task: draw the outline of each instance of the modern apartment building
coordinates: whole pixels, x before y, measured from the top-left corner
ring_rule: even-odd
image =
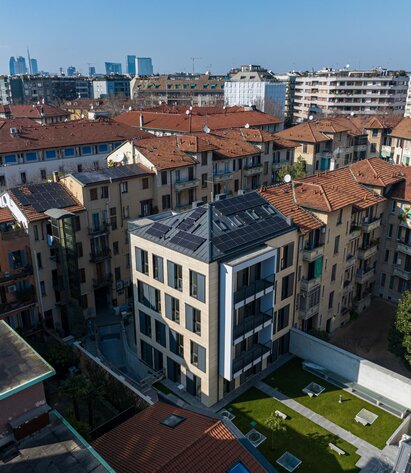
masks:
[[[121,124],[108,119],[102,119],[91,121],[77,121],[57,123],[50,125],[41,125],[30,119],[23,119],[10,119],[0,120],[0,188],[4,189],[20,185],[42,182],[51,180],[54,172],[62,175],[72,172],[78,172],[106,167],[106,156],[128,138],[141,138],[152,135]]]
[[[131,96],[138,105],[142,107],[152,107],[162,103],[173,105],[200,106],[222,106],[224,102],[224,83],[227,78],[223,75],[197,74],[193,74],[180,73],[182,74],[160,75],[156,76],[139,74],[131,80]]]
[[[294,122],[294,118],[293,114],[294,112],[295,90],[296,82],[296,77],[300,74],[293,71],[294,72],[282,73],[275,73],[274,76],[278,81],[286,84],[285,100],[284,117],[286,125],[290,125]]]
[[[283,138],[296,144],[295,155],[302,158],[306,165],[306,170],[309,175],[319,171],[333,170],[368,157],[383,156],[382,152],[389,140],[389,134],[401,118],[396,116],[378,117],[367,117],[356,116],[352,117],[333,117],[316,120],[310,120],[277,133],[278,137]]]
[[[224,85],[224,104],[227,106],[254,106],[265,113],[269,113],[280,118],[284,118],[286,95],[286,83],[278,81],[272,72],[265,69],[257,65],[243,65],[237,73],[231,75]]]
[[[130,223],[130,238],[132,265],[132,279],[135,290],[135,309],[138,356],[155,370],[163,370],[168,378],[178,383],[209,407],[245,382],[249,377],[265,368],[268,362],[288,350],[288,330],[293,321],[294,270],[297,248],[297,231],[294,225],[256,193],[252,193],[213,203],[179,214],[156,220]]]
[[[96,77],[91,80],[92,85],[93,97],[96,99],[112,97],[123,98],[130,98],[130,80],[129,76],[121,75],[121,72],[114,74],[106,75],[103,77]]]
[[[299,122],[307,119],[312,115],[328,116],[336,114],[345,115],[352,113],[363,115],[388,114],[396,113],[400,115],[404,114],[409,78],[403,71],[391,71],[384,69],[367,70],[367,71],[344,69],[339,70],[329,69],[324,69],[319,71],[300,75],[296,78],[294,110],[294,121]]]

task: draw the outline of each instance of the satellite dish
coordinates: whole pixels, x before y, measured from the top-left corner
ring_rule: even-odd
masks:
[[[224,110],[227,108],[224,104],[223,109]]]
[[[84,114],[81,114],[81,119],[84,119]]]
[[[245,126],[246,129],[250,128],[250,127],[249,123],[246,123]]]
[[[307,118],[309,118],[309,120],[313,120],[314,116],[313,118],[313,115],[311,115]]]
[[[285,183],[287,183],[291,182],[292,179],[290,174],[286,174],[284,177],[284,179],[283,179]]]
[[[206,124],[203,128],[203,131],[208,134],[208,132],[209,134],[211,130],[210,129]]]

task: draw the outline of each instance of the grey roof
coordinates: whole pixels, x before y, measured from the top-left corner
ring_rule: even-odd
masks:
[[[141,165],[137,164],[131,164],[129,165],[112,167],[99,170],[70,174],[71,176],[81,183],[83,186],[92,185],[98,183],[102,183],[138,177],[150,174],[150,171],[146,169]]]
[[[277,236],[292,231],[296,228],[289,219],[285,218],[279,211],[272,206],[257,192],[253,192],[234,197],[209,204],[142,226],[129,226],[131,233],[202,261],[209,262],[237,254],[256,247]]]
[[[44,214],[52,218],[57,220],[68,216],[73,216],[74,214],[63,209],[56,209],[52,208],[44,212]]]
[[[0,321],[0,400],[10,396],[43,380],[55,374],[54,369],[43,359],[4,321]]]
[[[401,443],[395,466],[393,472],[396,473],[411,473],[411,441],[406,441]]]

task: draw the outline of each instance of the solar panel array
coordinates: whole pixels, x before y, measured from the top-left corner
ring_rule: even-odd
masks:
[[[133,176],[140,175],[144,173],[141,168],[135,165],[129,165],[125,166],[119,166],[92,172],[77,173],[74,177],[84,184],[90,184],[103,181],[107,181],[111,178],[112,179],[117,179],[133,177]]]
[[[172,228],[168,226],[157,222],[147,229],[146,233],[149,234],[158,238],[161,238]]]
[[[190,233],[184,231],[180,231],[169,240],[170,244],[171,243],[192,251],[196,251],[200,245],[204,243],[206,239]]]
[[[180,222],[180,224],[176,227],[182,230],[189,230],[194,224],[196,220],[190,217],[188,217]]]
[[[213,239],[213,242],[217,249],[223,253],[225,253],[242,246],[246,245],[266,239],[272,235],[277,231],[280,231],[286,227],[287,227],[287,224],[280,216],[276,215],[274,216],[267,216],[264,220],[254,221],[252,225],[248,225],[225,233],[218,236]]]
[[[263,205],[268,205],[264,198],[257,193],[253,192],[242,196],[238,196],[235,198],[222,200],[215,203],[215,208],[225,216],[237,213],[244,210]]]
[[[59,183],[50,183],[48,184],[41,184],[30,186],[28,186],[29,194],[18,189],[13,189],[14,194],[22,206],[31,206],[38,212],[43,212],[52,208],[64,208],[76,205],[76,201],[65,190]]]
[[[202,207],[198,207],[190,214],[190,218],[194,219],[195,221],[199,219],[202,215],[208,211],[206,209]]]

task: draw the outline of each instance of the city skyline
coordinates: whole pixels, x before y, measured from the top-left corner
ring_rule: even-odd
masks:
[[[251,11],[248,4],[242,0],[236,3],[219,5],[220,14],[216,16],[212,3],[208,10],[201,9],[201,17],[196,5],[181,1],[181,10],[163,15],[154,15],[149,5],[135,5],[127,0],[120,2],[122,7],[108,13],[109,2],[99,2],[99,10],[76,0],[70,7],[63,5],[56,7],[44,0],[33,6],[27,5],[24,16],[13,8],[13,2],[6,0],[3,8],[5,17],[9,18],[0,42],[0,73],[7,74],[9,57],[24,55],[28,44],[32,55],[39,59],[43,71],[56,72],[73,64],[80,73],[87,74],[89,65],[96,67],[96,72],[103,73],[106,61],[121,62],[126,71],[126,55],[152,58],[156,73],[171,72],[192,72],[193,64],[196,72],[224,73],[241,64],[260,64],[277,72],[318,69],[324,66],[338,68],[349,64],[353,68],[365,69],[379,66],[391,69],[411,70],[411,62],[407,53],[406,11],[411,11],[411,5],[402,0],[396,3],[403,13],[396,21],[396,35],[387,36],[377,45],[363,23],[364,17],[370,25],[377,25],[380,20],[379,14],[383,1],[355,3],[351,0],[345,2],[344,9],[335,14],[328,9],[324,0],[319,0],[306,4],[300,0],[294,2],[292,11],[288,5],[261,0]],[[61,35],[61,17],[68,24],[75,22],[80,30],[85,31],[96,23],[101,31],[113,31],[113,25],[122,25],[106,41],[103,34],[87,35],[87,42],[72,35]],[[42,29],[31,31],[32,23],[44,23],[52,41],[48,41]],[[30,35],[13,36],[13,29],[17,21],[23,31],[30,31]],[[138,21],[139,36],[137,41],[131,33],[136,17]],[[258,34],[253,33],[253,25],[258,27]],[[166,3],[160,1],[157,11],[161,11],[161,5]],[[80,8],[84,15],[77,15]],[[153,27],[158,32],[152,35]],[[242,34],[248,30],[251,34]]]

